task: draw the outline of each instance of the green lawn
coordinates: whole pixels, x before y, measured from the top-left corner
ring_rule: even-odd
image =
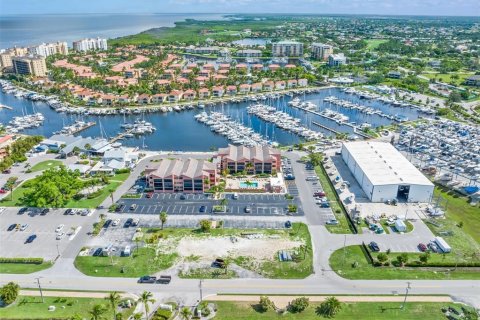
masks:
[[[349,320],[353,319],[360,320],[383,320],[387,319],[404,320],[418,319],[427,320],[431,320],[446,319],[440,308],[447,306],[453,306],[460,311],[462,305],[450,303],[428,303],[407,302],[404,311],[399,308],[402,303],[392,302],[359,302],[355,303],[342,303],[342,307],[338,314],[333,318],[337,320]],[[230,320],[236,320],[240,319],[257,320],[282,319],[287,320],[295,319],[310,320],[326,319],[324,317],[317,315],[316,310],[320,303],[312,303],[304,312],[296,314],[288,313],[284,315],[280,315],[271,310],[263,313],[258,311],[257,303],[219,301],[214,303],[219,307],[215,319]]]
[[[0,274],[28,274],[40,271],[51,267],[53,265],[49,262],[44,262],[40,264],[35,264],[13,263],[0,263]]]
[[[294,279],[305,278],[313,273],[313,252],[311,242],[311,237],[307,225],[300,223],[294,223],[290,235],[291,239],[300,239],[306,244],[306,251],[298,250],[299,259],[296,261],[280,262],[278,256],[272,257],[274,259],[270,261],[259,261],[255,259],[246,257],[239,257],[234,260],[236,264],[244,268],[257,272],[267,278],[282,279]]]
[[[356,246],[349,246],[345,248],[345,254],[343,249],[336,250],[331,256],[329,260],[331,269],[341,276],[348,279],[376,279],[380,280],[391,279],[440,279],[444,280],[449,279],[480,279],[480,273],[478,268],[473,269],[459,268],[455,271],[447,272],[447,268],[431,268],[431,269],[416,267],[396,267],[392,266],[386,267],[375,267],[368,262],[360,245]],[[432,254],[430,262],[438,261],[447,262],[447,260],[443,261],[443,255],[437,254]],[[420,253],[409,253],[410,261],[417,260]],[[390,253],[389,257],[391,261],[395,260],[399,253]],[[451,261],[456,257],[447,254],[445,259]],[[358,264],[354,268],[354,263]]]
[[[149,248],[143,247],[137,251],[133,247],[133,254],[129,257],[104,257],[82,256],[77,256],[74,263],[76,268],[83,273],[90,276],[105,277],[138,277],[154,273],[171,267],[177,257],[177,253],[169,254],[160,254],[156,257],[154,248]]]
[[[106,308],[105,318],[112,318],[113,314],[112,310],[108,301],[104,299],[94,298],[82,298],[44,297],[45,302],[43,304],[40,297],[20,296],[15,303],[7,307],[0,308],[0,319],[54,319],[67,319],[77,314],[83,318],[87,317],[90,318],[89,311],[97,304],[103,304]],[[130,315],[134,310],[128,310],[123,311],[124,316]],[[55,311],[48,311],[48,306],[54,306],[56,307]],[[118,312],[122,312],[119,308]]]
[[[457,72],[455,73],[442,74],[438,73],[422,73],[421,75],[426,77],[430,79],[436,78],[438,80],[442,82],[449,83],[453,82],[458,85],[462,85],[464,83],[465,79],[473,75],[472,73],[465,73]],[[451,77],[455,75],[458,76],[458,79],[454,79]]]
[[[229,279],[237,277],[235,272],[229,269],[228,270],[216,268],[211,267],[206,268],[199,268],[191,270],[187,272],[180,272],[179,275],[180,278],[191,279]]]
[[[70,200],[65,207],[68,208],[95,208],[101,204],[110,194],[110,189],[116,190],[128,177],[130,173],[121,173],[111,177],[108,184],[104,186],[100,195],[94,198],[90,199],[84,198],[80,200]],[[23,195],[27,189],[21,185],[13,190],[12,200],[10,200],[10,195],[0,201],[1,206],[23,206],[21,199]]]
[[[338,196],[333,186],[330,181],[330,179],[323,169],[319,166],[315,166],[315,171],[324,190],[330,202],[331,208],[334,214],[339,223],[338,225],[326,225],[327,229],[332,233],[344,234],[352,233],[345,214],[343,209],[339,203]],[[361,232],[361,228],[359,228],[359,233]]]
[[[389,40],[383,39],[368,39],[366,40],[367,44],[367,50],[372,50],[376,49],[379,45],[388,41]]]
[[[48,160],[36,164],[32,167],[30,169],[31,172],[43,171],[44,170],[51,168],[57,167],[62,164],[62,161],[56,160]]]

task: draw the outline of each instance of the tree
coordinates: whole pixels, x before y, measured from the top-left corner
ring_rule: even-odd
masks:
[[[104,305],[98,304],[97,304],[93,306],[92,310],[89,311],[90,317],[91,320],[100,320],[105,319],[104,314],[105,314],[107,310]]]
[[[142,313],[138,312],[138,313],[133,314],[133,319],[136,320],[141,320],[142,318]]]
[[[260,296],[259,304],[259,308],[261,312],[265,312],[271,309],[275,309],[275,307],[272,301],[266,296]]]
[[[9,304],[13,303],[17,298],[19,293],[19,289],[20,289],[19,285],[13,282],[9,282],[0,289],[0,297],[3,302],[8,305]]]
[[[155,301],[155,299],[153,299],[153,294],[150,292],[144,291],[141,295],[139,299],[140,302],[143,303],[144,306],[145,316],[147,320],[149,319],[149,309],[150,311],[149,303],[152,303],[152,305]]]
[[[222,259],[224,260],[223,268],[225,269],[225,274],[229,273],[228,272],[228,267],[231,265],[232,261],[231,259],[227,257],[227,258]]]
[[[407,253],[403,253],[398,256],[397,255],[397,260],[400,265],[403,266],[408,262],[408,257]]]
[[[291,301],[288,307],[288,309],[290,312],[297,313],[304,311],[309,305],[309,299],[305,297],[300,297]]]
[[[379,253],[381,254],[378,254],[377,258],[379,262],[383,263],[387,261],[388,260],[388,256],[384,253]]]
[[[105,298],[108,299],[111,305],[111,307],[113,311],[113,318],[116,319],[116,309],[121,299],[119,293],[116,291],[112,292],[111,292],[108,297]]]
[[[166,212],[161,212],[159,216],[159,218],[161,222],[161,228],[163,231],[164,225],[166,223],[168,216]]]
[[[334,297],[327,297],[320,305],[317,309],[317,314],[319,314],[325,317],[329,317],[330,318],[335,316],[341,309],[342,305],[339,300]]]
[[[422,262],[424,264],[426,264],[428,261],[430,257],[430,253],[428,252],[426,252],[422,254],[419,257],[420,262]]]
[[[199,222],[200,224],[200,229],[204,232],[209,232],[211,228],[211,221],[206,219],[204,219]]]
[[[180,312],[180,314],[182,318],[182,319],[186,320],[190,319],[190,318],[192,314],[191,309],[187,307],[183,307]]]

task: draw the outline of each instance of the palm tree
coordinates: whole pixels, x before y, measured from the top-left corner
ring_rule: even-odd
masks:
[[[155,299],[153,299],[153,294],[150,292],[144,291],[141,295],[139,299],[140,302],[143,303],[144,307],[145,315],[147,320],[149,319],[149,315],[148,317],[149,311],[149,303],[155,303]]]
[[[181,317],[185,320],[191,319],[190,318],[192,314],[191,309],[187,307],[183,307],[180,312]]]
[[[108,299],[111,305],[113,312],[113,319],[116,319],[116,310],[117,306],[121,299],[119,293],[116,291],[112,292],[111,292],[108,297],[105,298]]]
[[[319,307],[317,309],[317,313],[323,316],[328,317],[334,317],[340,310],[342,306],[339,300],[334,297],[327,297],[325,301],[321,303]]]
[[[100,304],[96,304],[96,306],[95,304],[90,312],[89,310],[89,313],[91,317],[90,319],[93,320],[101,320],[106,318],[103,316],[106,312],[107,311],[105,307],[104,306]]]
[[[168,216],[166,212],[161,212],[159,216],[161,223],[161,228],[163,231],[164,224],[166,223]]]

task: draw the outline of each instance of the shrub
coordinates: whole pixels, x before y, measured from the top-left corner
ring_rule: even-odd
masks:
[[[275,309],[275,307],[272,301],[266,296],[260,296],[259,304],[259,308],[261,312],[265,312],[271,309]]]
[[[335,316],[342,307],[342,305],[340,301],[334,297],[330,297],[323,301],[317,309],[317,313],[325,317],[329,317],[330,318]]]
[[[211,224],[212,225],[210,220],[204,219],[200,221],[200,228],[202,232],[209,232],[211,228]]]
[[[377,257],[378,261],[382,263],[387,261],[388,260],[388,256],[384,253],[379,253]]]
[[[1,257],[0,259],[0,263],[9,263],[28,264],[41,264],[45,261],[44,260],[43,258],[7,258]]]
[[[20,288],[19,285],[13,282],[9,282],[0,289],[0,297],[3,302],[8,305],[9,304],[13,303],[17,298],[19,293]]]
[[[301,298],[297,298],[291,301],[288,307],[288,310],[293,313],[298,313],[304,311],[309,305],[309,299],[305,297],[299,297]]]

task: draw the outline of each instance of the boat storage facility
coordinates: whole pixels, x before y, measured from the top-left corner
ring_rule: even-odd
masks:
[[[395,199],[402,202],[430,202],[433,194],[434,186],[427,178],[396,149],[389,143],[369,141],[361,141],[357,142],[348,142],[343,144],[341,154],[343,159],[353,175],[369,199],[373,202],[382,202]]]

